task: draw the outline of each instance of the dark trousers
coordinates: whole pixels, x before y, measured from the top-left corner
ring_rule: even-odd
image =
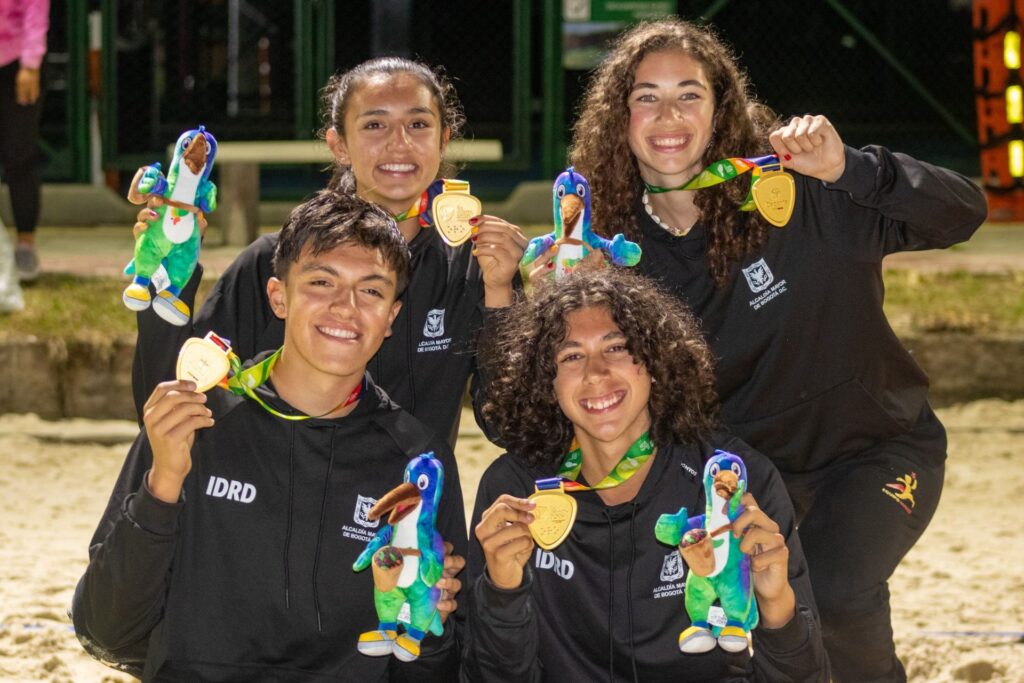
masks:
[[[901,560],[921,536],[937,508],[943,484],[946,449],[945,430],[929,408],[922,420],[911,432],[878,445],[810,480],[788,482],[800,522],[798,531],[806,555],[815,596],[821,616],[824,642],[830,659],[834,681],[863,683],[907,681],[905,670],[895,654],[890,610],[888,580]]]
[[[17,104],[15,86],[19,63],[15,61],[0,68],[0,164],[3,168],[1,180],[8,185],[16,229],[20,233],[31,233],[35,231],[39,216],[40,198],[39,149],[38,144],[39,124],[42,96],[34,104],[25,106]]]

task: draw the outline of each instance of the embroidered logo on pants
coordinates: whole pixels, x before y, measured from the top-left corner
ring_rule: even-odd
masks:
[[[915,505],[914,492],[918,486],[915,472],[897,477],[896,482],[887,483],[882,489],[882,492],[897,502],[904,510],[908,515],[911,514]]]

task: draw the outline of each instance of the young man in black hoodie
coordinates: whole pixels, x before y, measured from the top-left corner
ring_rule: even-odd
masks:
[[[458,668],[458,650],[450,623],[442,636],[425,638],[419,659],[411,663],[356,653],[359,634],[377,627],[371,572],[353,573],[352,564],[381,524],[365,515],[372,503],[401,481],[408,458],[432,450],[446,469],[437,527],[459,556],[466,553],[465,523],[456,462],[447,444],[392,402],[367,374],[366,365],[391,330],[409,274],[409,251],[389,216],[359,198],[324,191],[295,210],[281,234],[267,293],[276,314],[286,321],[282,349],[245,368],[258,381],[240,396],[218,390],[198,394],[193,383],[181,380],[159,384],[145,405],[145,428],[132,447],[90,547],[90,562],[72,602],[74,626],[87,651],[147,680],[451,680]],[[458,581],[446,578],[442,587],[457,591]],[[458,561],[448,560],[449,573],[458,569]]]

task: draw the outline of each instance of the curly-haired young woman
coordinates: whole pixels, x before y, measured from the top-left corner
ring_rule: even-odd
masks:
[[[897,339],[883,312],[882,257],[898,251],[946,247],[969,238],[986,217],[984,196],[974,184],[958,174],[876,146],[850,149],[824,116],[800,116],[781,126],[770,112],[750,96],[748,83],[729,50],[710,30],[670,19],[638,26],[620,37],[592,79],[576,125],[571,160],[592,187],[594,226],[608,233],[623,232],[643,248],[639,271],[658,279],[696,313],[715,358],[722,419],[730,430],[773,459],[793,500],[833,670],[837,681],[897,681],[907,677],[893,647],[887,580],[931,520],[943,485],[946,433],[927,402],[927,379]],[[704,169],[730,157],[753,157],[774,152],[795,180],[794,210],[785,227],[778,230],[755,212],[741,211],[750,186],[745,177],[702,189],[683,189]]]
[[[497,334],[481,349],[490,380],[482,410],[509,450],[490,466],[480,481],[472,525],[475,530],[467,571],[469,636],[462,664],[465,681],[617,681],[758,680],[825,681],[828,673],[805,562],[795,530],[793,510],[779,474],[769,461],[741,441],[713,429],[715,401],[710,353],[693,318],[678,301],[645,278],[620,270],[582,270],[553,285],[539,286],[535,298],[506,310]],[[761,623],[753,632],[753,657],[742,640],[739,653],[715,647],[703,654],[681,654],[680,634],[693,627],[682,602],[685,569],[676,548],[659,543],[654,530],[661,514],[704,509],[704,465],[720,448],[744,458],[749,481],[746,511],[732,524],[742,552],[750,555]],[[547,552],[535,547],[527,526],[533,519],[535,481],[563,473],[566,458],[578,458],[578,473],[563,475],[597,489],[573,493],[579,512],[564,542]]]

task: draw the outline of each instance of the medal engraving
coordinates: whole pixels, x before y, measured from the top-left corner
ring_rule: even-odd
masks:
[[[535,491],[529,498],[535,502],[536,506],[533,512],[535,519],[529,526],[530,533],[539,547],[545,550],[550,550],[561,544],[567,537],[573,525],[577,512],[577,502],[573,497],[565,493],[561,486],[557,489]]]
[[[444,241],[451,246],[459,246],[471,237],[471,228],[469,219],[482,213],[482,205],[479,199],[468,193],[446,191],[435,197],[432,206],[433,223]]]
[[[205,392],[217,385],[228,374],[230,367],[227,352],[220,346],[211,340],[208,336],[201,339],[194,337],[187,340],[180,350],[176,368],[176,377],[180,380],[189,380],[196,383],[198,392]]]
[[[790,219],[795,206],[795,184],[791,174],[781,170],[765,172],[754,184],[750,190],[757,209],[768,222],[777,227],[784,227]]]

